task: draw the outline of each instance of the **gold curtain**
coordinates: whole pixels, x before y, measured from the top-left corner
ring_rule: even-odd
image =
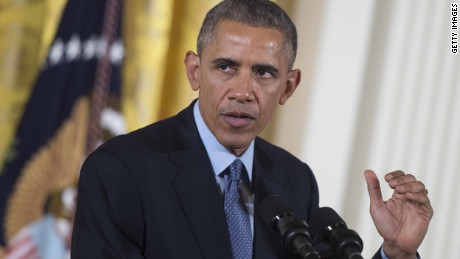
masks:
[[[193,1],[171,0],[132,0],[124,2],[124,20],[123,36],[126,50],[123,71],[123,112],[126,118],[128,130],[132,130],[169,116],[173,115],[191,102],[198,95],[189,88],[185,74],[183,61],[186,50],[196,50],[196,38],[203,19],[207,11],[220,1],[216,0],[197,0]]]
[[[125,57],[122,74],[123,100],[122,107],[129,131],[174,114],[187,105],[196,97],[197,93],[191,90],[186,79],[183,62],[186,50],[196,50],[196,38],[202,21],[207,11],[220,0],[199,0],[193,1],[171,0],[132,0],[123,2],[123,35],[125,47]],[[27,1],[17,0],[10,1],[0,0],[0,75],[0,136],[0,163],[3,163],[8,148],[14,138],[14,133],[39,71],[40,66],[54,37],[66,0]]]
[[[52,41],[64,7],[67,0],[49,0],[43,1],[25,0],[0,0],[0,112],[0,168],[5,158],[7,151],[12,140],[18,123],[22,115],[23,108],[30,94],[32,87],[39,72],[39,68],[47,53],[48,48]]]

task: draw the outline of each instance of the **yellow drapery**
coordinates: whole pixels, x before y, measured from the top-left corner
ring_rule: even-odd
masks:
[[[0,108],[0,165],[2,165],[14,135],[18,122],[22,115],[23,108],[29,97],[33,85],[39,72],[39,68],[47,53],[49,46],[52,41],[64,7],[67,0],[49,0],[41,1],[25,0],[0,1]]]
[[[129,131],[174,114],[187,105],[196,97],[197,93],[191,90],[186,79],[183,62],[185,51],[196,49],[196,37],[202,21],[207,11],[220,0],[183,1],[179,0],[131,0],[123,2],[123,39],[125,47],[125,56],[122,74],[122,109]],[[0,47],[0,125],[0,161],[3,162],[8,148],[14,138],[14,133],[29,95],[40,69],[41,64],[47,54],[60,20],[61,13],[67,1],[63,0],[31,1],[22,1],[16,0],[2,6],[0,10]]]
[[[123,112],[126,118],[129,131],[174,114],[187,105],[198,95],[189,88],[185,74],[183,61],[187,50],[196,50],[196,38],[203,19],[207,11],[220,1],[216,0],[200,0],[192,1],[170,0],[157,1],[153,0],[131,0],[124,3],[124,21],[123,36],[125,44],[126,53],[123,70]]]

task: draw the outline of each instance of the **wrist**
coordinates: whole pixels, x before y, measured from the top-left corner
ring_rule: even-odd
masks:
[[[388,243],[389,242],[384,242],[383,246],[382,246],[384,254],[389,258],[392,259],[412,259],[417,258],[417,253],[416,251],[410,252],[404,251],[395,246]]]

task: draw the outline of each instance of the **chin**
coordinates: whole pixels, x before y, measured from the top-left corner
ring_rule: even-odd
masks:
[[[219,141],[222,145],[228,149],[233,150],[237,149],[241,150],[241,149],[245,150],[250,144],[254,138],[236,139],[237,138],[241,136],[229,136]]]

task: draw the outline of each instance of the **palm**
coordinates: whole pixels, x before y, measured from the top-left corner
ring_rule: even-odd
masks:
[[[371,215],[379,233],[385,241],[387,241],[399,248],[400,250],[405,252],[416,251],[423,239],[428,228],[430,217],[421,207],[421,205],[404,199],[397,198],[393,197],[387,201],[379,204],[371,204]]]
[[[414,180],[416,179],[412,176],[403,174],[402,172],[397,172],[399,184],[389,180],[396,179],[389,177],[388,179],[390,187],[394,189],[393,196],[387,201],[383,201],[378,179],[373,171],[366,171],[366,178],[371,202],[370,211],[373,220],[377,230],[384,240],[384,246],[385,252],[404,255],[415,254],[426,234],[433,212],[428,197],[424,194],[425,190],[423,183]],[[401,186],[405,184],[405,188],[402,192]]]

